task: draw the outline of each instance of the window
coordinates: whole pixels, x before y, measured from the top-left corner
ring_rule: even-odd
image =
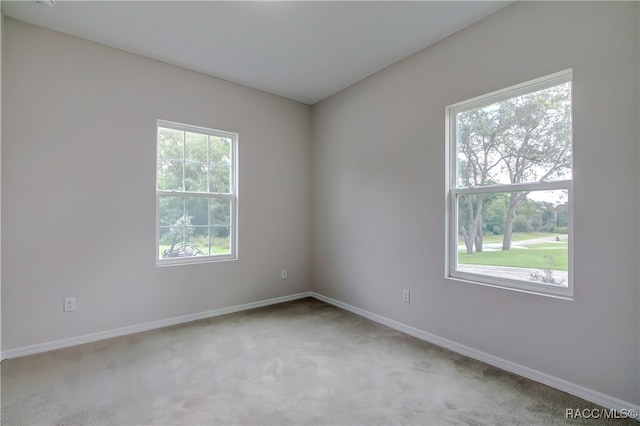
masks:
[[[564,298],[572,298],[572,128],[571,69],[447,107],[448,200],[447,209],[448,232],[447,277],[469,282]]]
[[[156,183],[157,205],[157,232],[156,253],[157,265],[183,264],[236,259],[237,213],[237,172],[236,168],[237,146],[237,134],[157,120],[157,166]]]

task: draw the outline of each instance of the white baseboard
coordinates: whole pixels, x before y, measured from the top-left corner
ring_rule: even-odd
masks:
[[[530,368],[512,362],[458,343],[443,338],[402,323],[311,291],[310,296],[319,300],[353,313],[417,338],[475,359],[504,370],[563,391],[607,408],[616,410],[621,413],[638,413],[640,406],[604,394]]]
[[[218,316],[252,309],[300,299],[311,296],[309,292],[305,292],[295,294],[223,308],[156,321],[149,322],[105,331],[87,334],[75,337],[46,342],[2,351],[0,355],[1,359],[9,359],[54,350],[121,336],[160,328]]]

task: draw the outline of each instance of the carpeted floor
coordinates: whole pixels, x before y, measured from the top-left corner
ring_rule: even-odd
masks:
[[[1,365],[2,424],[119,424],[170,424],[174,425],[211,424],[327,425],[454,424],[606,424],[602,421],[565,420],[565,408],[596,408],[586,401],[440,348],[313,299],[293,302],[16,359],[5,360]],[[639,424],[632,421],[614,420],[612,424]]]

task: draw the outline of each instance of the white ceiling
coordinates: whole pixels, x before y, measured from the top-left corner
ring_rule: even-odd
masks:
[[[238,83],[308,104],[313,104],[364,78],[509,5],[512,1],[409,1],[338,1],[334,2],[294,1],[223,2],[211,1],[57,1],[52,8],[34,1],[2,1],[2,12],[7,16]]]

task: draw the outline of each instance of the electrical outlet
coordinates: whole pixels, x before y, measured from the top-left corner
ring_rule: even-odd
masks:
[[[288,273],[286,269],[282,269],[281,274],[281,279],[284,280],[288,278]]]
[[[66,297],[64,298],[63,311],[66,312],[75,311],[76,309],[76,298],[74,297]]]
[[[408,303],[410,303],[410,290],[406,289],[403,289],[402,292],[402,301]]]

